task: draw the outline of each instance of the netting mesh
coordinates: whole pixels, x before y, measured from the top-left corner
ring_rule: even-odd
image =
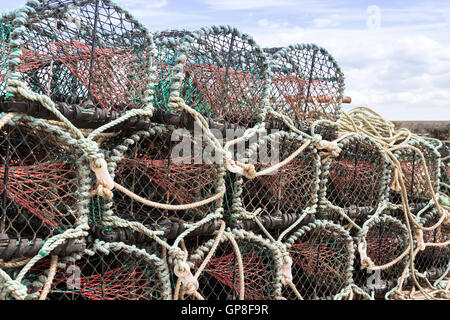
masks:
[[[266,88],[268,88],[268,63],[262,51],[248,35],[242,34],[236,29],[221,27],[201,31],[183,40],[183,48],[187,58],[184,68],[184,78],[180,88],[180,96],[193,108],[207,116],[242,125],[251,125],[261,119],[261,115],[265,110],[266,106],[263,100]]]
[[[170,286],[168,279],[168,271],[161,260],[154,255],[141,257],[128,253],[126,249],[119,248],[110,251],[106,254],[98,253],[92,256],[86,254],[76,262],[69,262],[57,269],[48,297],[52,300],[159,300],[168,299]],[[32,281],[41,275],[49,268],[49,258],[38,263],[30,272],[27,280]]]
[[[280,169],[265,175],[252,179],[241,177],[237,178],[243,181],[239,185],[239,189],[243,191],[240,196],[240,201],[245,209],[250,212],[254,212],[258,208],[262,209],[261,215],[280,216],[285,214],[298,212],[300,208],[312,206],[318,202],[318,180],[320,173],[320,169],[319,156],[316,149],[312,146],[308,146],[301,154]],[[275,133],[266,136],[256,143],[256,151],[250,155],[249,160],[255,162],[255,166],[258,171],[266,169],[282,161],[303,145],[304,141],[302,138],[294,134],[290,134],[282,133],[279,135]]]
[[[70,138],[68,134],[61,132],[61,136],[52,132],[52,126],[48,129],[38,126],[30,120],[23,119],[5,127],[0,132],[0,148],[1,158],[0,173],[1,177],[0,186],[2,194],[1,201],[2,214],[0,232],[14,239],[27,239],[34,242],[37,238],[44,239],[52,235],[60,233],[73,226],[76,220],[79,181],[78,170],[80,164],[77,160],[77,156],[80,156],[80,151],[67,143]]]
[[[277,279],[277,269],[274,254],[268,246],[248,239],[239,239],[239,236],[236,240],[242,261],[244,280],[244,300],[262,300],[273,299],[277,297],[275,290],[274,284]],[[240,291],[241,279],[239,275],[239,268],[236,250],[229,241],[223,236],[221,243],[216,250],[214,255],[207,263],[199,277],[199,292],[205,299],[212,300],[237,300],[240,296]],[[195,273],[204,260],[206,253],[201,250],[195,250],[192,255],[191,264]],[[205,242],[206,247],[210,247],[214,239]]]
[[[220,173],[221,164],[205,164],[191,152],[207,147],[205,142],[193,140],[180,148],[181,142],[171,141],[174,129],[165,128],[154,132],[144,131],[138,132],[131,136],[127,134],[118,136],[110,139],[104,143],[111,147],[115,147],[111,156],[115,169],[113,173],[115,181],[140,196],[151,201],[171,205],[187,205],[210,198],[216,194],[218,189],[223,183],[223,177]],[[190,209],[169,211],[164,209],[152,208],[132,199],[120,192],[115,192],[113,200],[114,204],[113,211],[120,217],[141,222],[145,224],[156,224],[175,219],[175,221],[192,222],[198,221],[218,208],[217,203],[213,202]],[[191,135],[187,130],[181,138],[189,139]]]
[[[374,292],[378,298],[382,298],[387,291],[393,288],[404,269],[408,260],[404,257],[395,263],[396,259],[402,255],[408,248],[408,237],[406,234],[406,227],[398,220],[394,218],[388,219],[381,216],[379,221],[371,224],[363,238],[366,243],[367,249],[367,255],[373,262],[377,266],[384,266],[388,264],[394,263],[393,265],[382,270],[373,270],[365,268],[361,268],[361,255],[357,253],[357,258],[355,262],[355,267],[354,278],[356,284],[369,293]]]
[[[11,22],[4,18],[2,18],[0,24],[0,97],[4,97],[6,93],[5,90],[6,84],[8,77],[9,72],[9,68],[7,64],[7,60],[9,52],[9,43],[11,39],[11,31],[12,27]]]
[[[143,106],[144,93],[150,81],[149,69],[150,65],[150,54],[147,49],[150,43],[147,31],[120,9],[108,1],[88,1],[74,0],[72,1],[43,1],[36,7],[34,12],[30,12],[27,20],[24,24],[25,30],[19,37],[22,42],[22,58],[18,68],[21,79],[27,83],[34,92],[47,95],[54,101],[73,103],[79,103],[89,99],[101,108],[117,110],[127,110]]]
[[[401,165],[406,190],[410,203],[427,203],[431,197],[431,192],[427,184],[427,179],[423,163],[419,155],[415,150],[404,149],[395,153],[395,154]],[[436,192],[439,184],[439,161],[440,155],[433,146],[425,142],[417,141],[410,141],[408,144],[420,150],[423,154],[425,158],[425,163],[427,167],[428,174],[430,178],[434,192]],[[392,191],[390,196],[393,203],[400,203],[400,197],[398,192]]]
[[[332,120],[336,120],[339,118],[344,86],[343,74],[334,60],[325,49],[312,45],[294,45],[282,49],[276,52],[272,57],[271,96],[271,107],[275,110],[287,115],[294,120],[311,122],[321,118],[326,118]]]
[[[428,247],[418,253],[414,260],[415,265],[419,272],[426,273],[427,278],[430,280],[436,280],[443,275],[450,260],[450,249],[448,245],[444,247]],[[441,225],[434,229],[423,232],[423,240],[427,243],[443,243],[450,240],[450,228],[445,225]],[[436,224],[439,220],[439,214],[434,210],[428,213],[421,219],[422,223],[425,227],[430,227]]]
[[[344,230],[334,229],[337,227],[330,223],[330,227],[323,227],[311,224],[304,227],[287,239],[289,254],[293,261],[292,268],[293,282],[303,299],[311,300],[322,299],[331,300],[343,289],[353,282],[349,271],[353,263],[352,241],[348,234]],[[296,299],[296,296],[290,288],[284,288],[284,296],[289,299]]]
[[[326,188],[326,200],[328,200],[334,205],[344,209],[352,207],[353,211],[360,211],[363,207],[376,208],[381,201],[387,198],[389,183],[389,162],[378,143],[367,137],[361,136],[352,136],[341,141],[340,144],[342,150],[337,158],[332,158],[328,164],[329,169],[325,171],[322,177],[322,183]]]

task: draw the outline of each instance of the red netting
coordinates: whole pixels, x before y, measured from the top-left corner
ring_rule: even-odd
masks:
[[[282,166],[277,170],[253,179],[243,178],[241,201],[246,211],[253,212],[261,207],[263,215],[278,216],[289,213],[297,213],[300,208],[304,208],[312,205],[317,202],[319,185],[318,155],[312,147],[307,147],[306,149],[286,164]],[[288,136],[283,136],[279,141],[271,138],[264,142],[259,142],[258,149],[253,156],[251,154],[251,160],[258,161],[254,164],[256,170],[260,172],[267,168],[275,165],[293,154],[304,142]],[[273,150],[278,147],[277,154]]]
[[[376,265],[381,265],[389,262],[395,259],[398,255],[398,248],[401,243],[397,235],[393,234],[381,234],[378,232],[371,232],[373,231],[367,233],[366,237],[367,249],[367,254],[372,260]]]
[[[90,85],[90,92],[97,100],[100,105],[106,109],[120,109],[119,105],[126,105],[128,109],[134,107],[136,97],[141,96],[147,81],[147,69],[144,63],[143,54],[130,49],[101,49],[95,48],[93,53],[92,46],[86,44],[75,40],[64,42],[58,42],[42,43],[41,46],[50,47],[50,53],[36,53],[29,50],[23,50],[23,62],[19,67],[19,71],[25,73],[43,66],[54,61],[58,61],[65,65],[72,73],[87,89]]]
[[[223,116],[226,121],[235,122],[237,115],[243,119],[251,119],[256,110],[250,106],[256,106],[261,98],[260,94],[255,95],[261,80],[257,76],[242,70],[234,70],[226,68],[222,68],[209,64],[186,64],[185,69],[189,74],[210,105],[210,111],[213,116]]]
[[[380,149],[373,141],[368,138],[360,136],[355,136],[342,140],[341,154],[336,158],[332,158],[329,163],[329,167],[328,176],[323,176],[323,183],[326,187],[326,198],[333,204],[343,209],[347,209],[355,206],[358,214],[363,207],[375,208],[381,202],[382,198],[388,196],[386,174],[389,164]]]
[[[351,196],[356,190],[360,190],[358,196],[361,199],[372,200],[372,201],[377,199],[379,192],[377,188],[379,183],[380,173],[376,166],[373,162],[365,160],[349,160],[345,160],[333,161],[330,166],[329,178],[338,192],[338,196]]]
[[[57,268],[48,297],[53,300],[151,300],[161,298],[161,290],[163,286],[159,275],[154,264],[143,259],[136,258],[132,255],[127,254],[121,251],[113,251],[106,255],[97,255],[85,257],[74,263],[69,263],[63,268]],[[40,261],[31,269],[28,275],[28,281],[33,281],[43,274],[51,266],[48,258]]]
[[[245,289],[245,299],[258,300],[267,299],[267,294],[265,290],[272,273],[271,267],[258,252],[242,252],[242,260],[244,269]],[[233,289],[237,292],[239,292],[240,281],[237,272],[237,261],[234,253],[219,257],[212,258],[205,268],[204,271],[228,287]],[[197,265],[200,266],[201,261],[197,261]]]
[[[293,262],[300,266],[304,272],[308,275],[316,277],[323,277],[324,280],[330,277],[332,278],[340,275],[339,274],[335,266],[341,264],[343,259],[342,254],[329,244],[323,243],[318,244],[308,243],[297,243],[292,245],[289,251],[290,255],[292,258]]]
[[[69,294],[73,293],[80,294],[85,298],[91,300],[136,300],[145,299],[152,296],[152,294],[157,288],[156,284],[149,280],[146,268],[135,266],[129,266],[125,265],[111,270],[107,271],[102,274],[96,274],[79,278],[73,277],[69,280],[80,284],[80,289],[74,290],[67,290],[65,294]],[[68,280],[66,277],[53,282],[53,287],[56,293],[58,291],[57,287],[61,284],[65,284]]]
[[[62,227],[64,221],[63,214],[60,207],[60,202],[63,201],[70,206],[74,204],[74,199],[70,193],[73,177],[73,173],[68,167],[67,163],[56,161],[24,166],[9,166],[8,179],[9,180],[6,188],[8,197],[19,205],[27,209],[48,225],[54,228]],[[0,166],[0,176],[4,177],[5,171],[5,166]],[[0,190],[4,189],[3,181],[0,179]]]
[[[272,85],[270,99],[272,108],[276,111],[284,114],[297,121],[302,121],[312,122],[321,118],[329,119],[334,121],[338,119],[344,86],[343,75],[339,67],[327,51],[314,45],[304,44],[290,46],[277,51],[271,56],[272,64],[272,72],[271,81]]]
[[[427,181],[424,165],[420,156],[415,150],[407,149],[403,149],[395,153],[401,167],[403,179],[408,197],[408,202],[416,204],[422,204],[428,202],[432,196]],[[408,143],[420,150],[424,156],[429,176],[433,190],[436,192],[439,183],[438,168],[438,158],[434,148],[419,141],[415,140]],[[400,194],[397,192],[391,194],[391,202],[396,203],[400,203]]]
[[[273,201],[278,201],[291,208],[307,206],[310,199],[305,195],[305,190],[308,190],[310,183],[311,168],[308,168],[303,160],[295,159],[285,165],[275,173],[267,176],[262,176],[259,178],[262,184],[267,188],[268,192],[272,195]],[[276,163],[262,167],[262,169],[273,165]]]
[[[276,75],[271,78],[272,83],[284,98],[286,103],[290,106],[294,115],[295,119],[302,119],[304,112],[309,81],[292,75]],[[308,103],[312,104],[317,103],[320,105],[320,103],[324,104],[337,103],[333,101],[334,97],[330,96],[317,96],[318,93],[325,93],[328,89],[328,85],[326,81],[316,80],[312,80],[310,87],[310,91],[317,95],[308,97]],[[308,113],[308,117],[318,119],[320,115],[327,113],[327,111],[322,109],[323,110],[312,110]]]
[[[29,238],[31,240],[38,238],[43,239],[52,234],[61,232],[75,223],[77,203],[77,190],[79,185],[78,168],[76,158],[79,154],[79,150],[66,143],[70,136],[61,136],[54,133],[54,128],[46,130],[33,123],[33,127],[30,126],[31,122],[24,120],[7,126],[0,130],[0,154],[2,163],[0,165],[0,188],[2,195],[0,201],[3,212],[1,222],[0,233],[6,233],[13,239]]]
[[[120,152],[121,158],[116,157],[113,161],[117,164],[114,173],[114,181],[143,198],[157,203],[173,205],[187,205],[216,196],[222,178],[219,174],[219,165],[199,162],[190,152],[202,144],[195,145],[193,141],[186,145],[192,149],[174,151],[176,144],[171,141],[173,131],[168,129],[148,135],[143,131],[131,136],[137,138],[134,143],[128,144],[134,140],[126,138],[128,133],[105,142],[105,148],[115,149],[122,143],[126,144],[126,149],[117,149],[113,153]],[[181,210],[168,210],[152,208],[138,201],[135,201],[121,192],[115,191],[113,200],[115,205],[113,210],[120,216],[127,219],[131,218],[146,224],[157,224],[168,219],[181,219],[187,222],[195,222],[214,210],[216,205],[215,201],[191,209]]]
[[[319,228],[309,226],[307,230],[298,238],[295,233],[285,242],[293,244],[288,246],[288,251],[293,262],[292,267],[293,283],[300,294],[305,299],[331,299],[345,287],[350,284],[349,269],[352,263],[346,235],[333,229]],[[289,299],[296,299],[297,297],[290,288],[285,286],[283,296]]]
[[[174,159],[170,164],[170,160],[154,160],[147,157],[132,159],[125,159],[120,165],[117,172],[118,175],[123,174],[125,169],[135,168],[149,179],[166,191],[166,196],[171,199],[175,199],[178,204],[189,204],[203,199],[202,190],[215,178],[212,174],[214,170],[211,166],[200,164],[194,164],[194,158],[188,159]]]

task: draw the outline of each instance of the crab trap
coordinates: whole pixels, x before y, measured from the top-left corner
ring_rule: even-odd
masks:
[[[409,203],[414,204],[425,204],[429,202],[432,197],[431,192],[437,192],[439,187],[440,159],[440,155],[434,146],[425,141],[417,140],[408,141],[408,146],[411,146],[415,149],[405,148],[395,151],[394,154],[400,163]],[[399,203],[401,198],[399,191],[391,190],[390,197],[390,201],[394,203]],[[423,160],[418,151],[424,156]],[[427,183],[429,178],[431,186]],[[394,170],[391,177],[394,178]]]
[[[152,58],[151,46],[152,42],[147,30],[122,9],[110,1],[106,0],[93,1],[73,0],[71,1],[29,1],[25,9],[19,11],[15,20],[14,16],[3,19],[2,27],[4,42],[2,52],[19,52],[18,59],[12,61],[8,67],[9,78],[24,82],[33,93],[47,96],[54,102],[64,102],[70,105],[90,101],[94,106],[108,110],[118,110],[122,111],[144,107],[149,103],[144,95],[153,82],[150,70]],[[7,33],[14,26],[14,33]]]
[[[202,151],[206,152],[207,148],[214,155],[214,148],[206,141],[200,137],[196,140],[188,130],[177,130],[173,127],[160,125],[156,125],[148,130],[122,134],[107,139],[104,143],[106,148],[110,148],[108,161],[111,174],[117,184],[121,185],[132,193],[131,197],[119,191],[114,192],[113,200],[103,200],[102,207],[100,214],[104,212],[132,221],[136,221],[146,225],[161,225],[175,223],[192,223],[200,221],[210,214],[221,208],[224,188],[224,168],[220,162],[207,164],[201,161]],[[178,137],[179,141],[172,141],[174,134]],[[150,205],[139,199],[146,199]],[[96,217],[100,222],[103,217]],[[198,150],[200,150],[200,158],[198,158]]]
[[[168,268],[164,261],[154,254],[150,254],[142,249],[115,242],[102,242],[89,245],[89,249],[76,258],[64,259],[54,265],[54,274],[46,297],[51,300],[168,300],[171,296],[171,291]],[[26,282],[34,285],[30,285],[30,291],[35,291],[36,295],[42,295],[43,287],[36,287],[36,283],[43,280],[44,284],[49,276],[47,271],[51,268],[52,262],[50,258],[46,258],[37,263],[26,276]]]
[[[251,232],[236,229],[229,233],[225,232],[217,242],[217,236],[201,237],[197,238],[195,242],[190,242],[193,247],[188,262],[194,275],[198,275],[199,297],[210,300],[236,300],[240,299],[251,300],[269,300],[279,298],[281,293],[280,274],[280,253],[265,239]],[[186,298],[197,298],[185,294]]]
[[[230,219],[241,219],[239,213],[243,210],[251,213],[260,210],[259,219],[282,219],[286,222],[283,226],[277,225],[278,229],[288,227],[290,223],[294,222],[292,218],[300,215],[305,208],[311,208],[317,205],[318,201],[319,180],[321,167],[317,149],[311,145],[305,145],[305,139],[297,134],[283,131],[261,136],[256,143],[251,144],[248,150],[246,159],[249,163],[254,164],[257,171],[263,173],[259,176],[251,179],[237,174],[233,183],[232,205]],[[289,161],[279,168],[273,167],[283,161]],[[292,158],[294,153],[303,147],[302,152]]]
[[[341,150],[339,157],[329,159],[324,165],[320,182],[321,186],[320,191],[320,198],[321,206],[327,208],[328,218],[338,221],[342,221],[342,217],[334,213],[336,208],[341,210],[346,214],[357,220],[361,223],[366,219],[368,215],[373,213],[382,202],[387,200],[390,188],[391,165],[385,153],[379,144],[370,137],[357,135],[353,135],[341,140],[338,144]]]
[[[291,119],[302,122],[313,122],[319,119],[326,119],[334,121],[338,120],[340,116],[344,87],[344,77],[340,68],[330,54],[324,49],[312,44],[300,44],[289,46],[281,49],[275,48],[266,50],[271,56],[272,68],[271,83],[270,106],[275,110],[290,117]]]
[[[80,150],[71,136],[65,132],[61,128],[27,116],[20,115],[15,117],[0,129],[0,144],[1,160],[0,169],[1,179],[0,186],[2,194],[1,201],[2,212],[0,226],[0,232],[2,239],[2,254],[0,258],[6,261],[13,258],[31,257],[37,254],[44,240],[75,226],[82,214],[86,210],[87,194],[82,192],[81,188],[89,184],[90,178],[82,175],[90,172]]]
[[[283,290],[284,297],[290,300],[295,299],[318,300],[332,300],[344,289],[353,283],[352,272],[354,257],[353,241],[348,232],[340,226],[325,220],[317,220],[299,228],[290,235],[285,242],[289,255],[292,260],[292,282],[296,289],[294,290],[286,286]]]
[[[250,36],[243,34],[236,29],[225,26],[205,28],[195,32],[183,33],[172,32],[168,34],[163,32],[156,35],[155,43],[158,49],[159,67],[159,75],[155,89],[158,97],[169,97],[171,87],[173,96],[183,98],[184,102],[205,116],[229,123],[250,126],[264,119],[267,106],[267,100],[269,84],[269,68],[268,61],[263,52]],[[164,99],[158,99],[159,103],[163,103]]]

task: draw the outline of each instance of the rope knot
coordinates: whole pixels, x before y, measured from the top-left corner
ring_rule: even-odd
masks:
[[[391,190],[398,192],[401,191],[401,185],[399,181],[400,175],[401,173],[397,166],[394,166],[393,177],[391,187],[390,185]]]
[[[176,111],[180,111],[184,110],[183,105],[184,107],[184,100],[180,97],[170,97],[168,106]]]
[[[178,277],[182,284],[186,293],[190,295],[192,295],[198,290],[199,286],[198,280],[191,273],[189,265],[185,262],[184,261],[177,264],[175,265],[174,270],[175,275]]]
[[[27,288],[17,280],[8,280],[4,282],[4,286],[3,290],[6,294],[10,294],[17,300],[24,300],[27,296]]]
[[[233,173],[236,173],[244,176],[248,179],[252,180],[258,176],[255,168],[253,164],[245,164],[238,161],[236,161],[229,159],[227,162],[227,170]]]
[[[95,189],[92,193],[110,199],[112,198],[112,190],[115,185],[114,181],[108,172],[106,160],[100,157],[97,162],[98,168],[92,162],[90,166],[91,170],[95,173],[97,181]]]
[[[99,159],[103,158],[103,156],[99,151],[97,143],[87,138],[79,138],[78,140],[77,138],[77,143],[81,149],[85,152],[88,159],[92,161],[92,160],[96,162],[95,164],[97,167],[97,163],[96,160]]]
[[[324,154],[335,158],[339,156],[339,155],[342,150],[338,145],[336,141],[334,141],[320,140],[318,143],[313,140],[312,141],[316,146],[319,149],[324,149],[328,151],[323,153]],[[317,135],[316,135],[312,138],[314,139]]]
[[[168,250],[168,254],[175,260],[177,260],[182,261],[184,257],[184,253],[180,248],[176,247],[172,247]]]
[[[321,146],[320,145],[323,140],[322,141],[322,136],[318,134],[316,134],[311,137],[311,143],[315,144],[313,145],[317,145]]]
[[[287,285],[291,283],[292,283],[293,278],[292,271],[292,260],[290,256],[288,255],[287,255],[283,257],[283,262],[281,268],[281,282],[283,285]]]
[[[416,230],[416,234],[417,244],[421,251],[424,251],[426,248],[425,243],[423,237],[423,230],[419,229],[420,230]]]
[[[363,242],[361,242],[358,246],[358,251],[360,255],[361,261],[361,270],[362,270],[366,268],[373,268],[375,265],[371,259],[371,258],[367,256],[367,245]]]

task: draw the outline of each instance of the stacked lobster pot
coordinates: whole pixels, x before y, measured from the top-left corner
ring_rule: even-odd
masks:
[[[426,287],[448,294],[442,286],[449,271],[448,185],[449,177],[448,145],[418,136],[398,146],[385,143],[373,135],[345,131],[342,104],[350,99],[344,97],[344,76],[335,59],[324,49],[312,44],[299,44],[281,48],[261,49],[251,37],[230,26],[215,26],[194,31],[174,30],[152,32],[110,0],[29,0],[24,7],[0,16],[0,299],[80,300],[245,299],[361,299],[405,297],[404,290]]]
[[[351,135],[340,140],[338,144],[341,149],[339,156],[329,160],[324,164],[321,182],[321,213],[341,225],[348,230],[354,239],[357,256],[354,267],[354,282],[368,294],[373,290],[378,295],[383,295],[396,284],[395,280],[400,276],[406,263],[406,259],[398,262],[394,268],[372,270],[374,268],[369,268],[368,261],[372,262],[377,266],[383,266],[397,257],[406,250],[408,243],[408,237],[404,224],[398,219],[387,214],[389,192],[391,187],[391,166],[388,158],[380,144],[368,136],[360,135]],[[389,279],[390,282],[374,285],[370,281],[374,276],[374,271],[382,279]]]

